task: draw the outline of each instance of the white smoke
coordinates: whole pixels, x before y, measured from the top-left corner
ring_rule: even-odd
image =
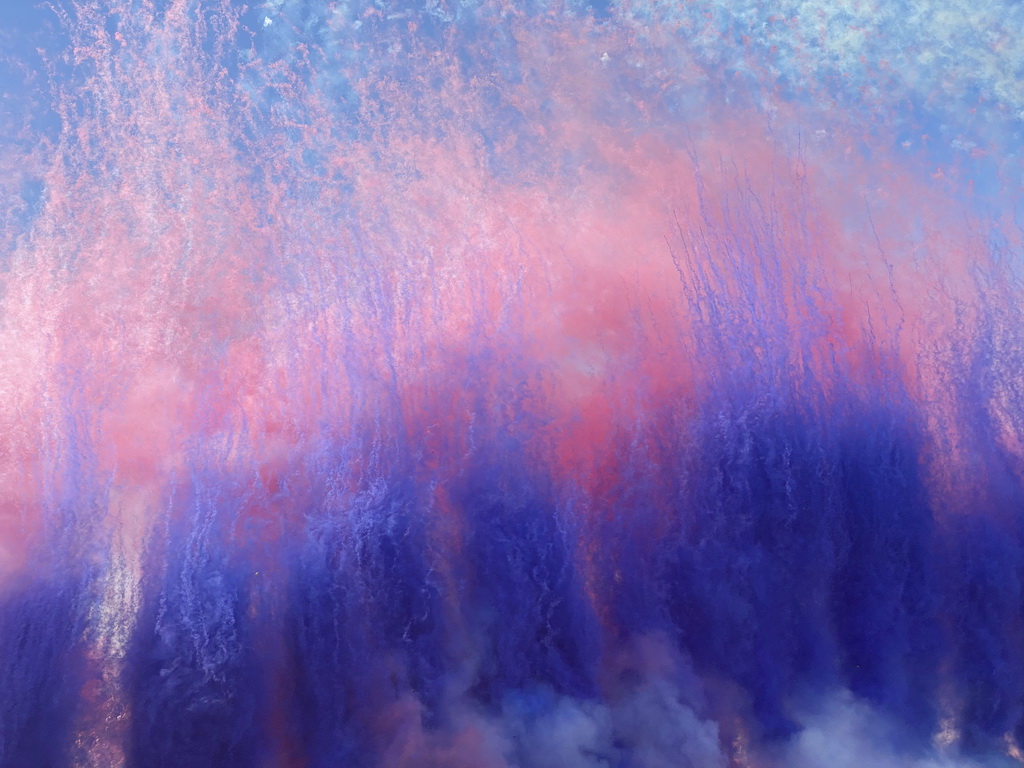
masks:
[[[814,714],[805,715],[802,719],[804,728],[785,749],[783,764],[788,768],[936,768],[1009,768],[1020,763],[1005,755],[994,755],[979,761],[960,756],[951,748],[947,751],[934,747],[924,754],[907,752],[898,748],[898,731],[876,710],[845,691],[828,698]]]
[[[485,713],[463,692],[456,692],[447,705],[450,719],[449,727],[431,731],[422,727],[422,708],[413,695],[402,697],[379,725],[390,747],[381,763],[396,768],[611,768],[627,763],[632,768],[725,768],[727,761],[720,748],[717,723],[701,716],[701,690],[687,665],[662,637],[637,638],[618,654],[611,665],[620,671],[628,670],[627,681],[612,682],[610,692],[602,701],[561,696],[544,687],[509,693],[499,714]]]

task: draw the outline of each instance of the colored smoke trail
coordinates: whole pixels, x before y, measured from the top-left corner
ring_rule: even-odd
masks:
[[[1010,2],[791,3],[358,3],[272,0],[250,8],[224,0],[85,0],[11,9],[1,21],[0,282],[0,766],[610,768],[1015,765],[1024,747],[1024,414],[1020,191],[1020,10]]]

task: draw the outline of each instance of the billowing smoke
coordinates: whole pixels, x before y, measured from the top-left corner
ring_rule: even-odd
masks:
[[[45,7],[4,9],[0,34],[0,768],[818,768],[986,768],[1024,763],[1024,320],[1019,9],[1012,3],[832,3],[320,2],[316,0],[59,0]]]

